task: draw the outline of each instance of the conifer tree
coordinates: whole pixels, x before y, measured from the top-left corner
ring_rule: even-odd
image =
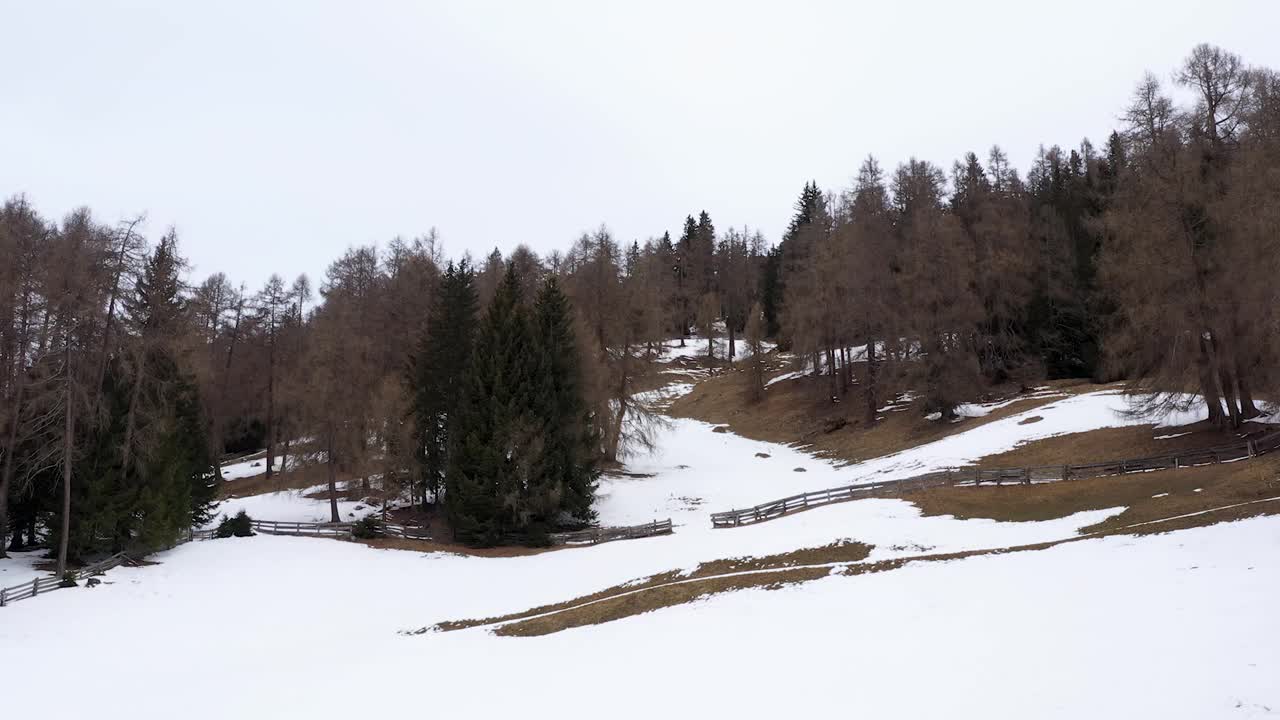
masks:
[[[544,515],[541,520],[555,525],[562,513],[578,523],[588,523],[594,516],[592,505],[598,472],[595,466],[598,443],[585,399],[569,301],[553,276],[546,280],[536,301],[533,323],[533,345],[538,361],[535,371],[534,412],[542,427],[542,444],[534,472],[535,484],[531,491]]]
[[[473,348],[477,307],[474,273],[465,258],[456,265],[450,262],[438,288],[427,330],[420,339],[416,353],[411,357],[407,380],[412,393],[417,447],[418,481],[425,497],[428,491],[438,500],[448,465],[451,445],[456,439],[452,432],[459,399],[459,387],[468,374]]]
[[[510,265],[495,293],[476,337],[474,353],[457,412],[458,445],[450,454],[446,485],[446,505],[455,538],[473,545],[496,545],[504,536],[519,530],[529,517],[527,488],[537,435],[530,406],[534,355],[530,352],[530,332],[527,312],[521,302],[519,277]]]

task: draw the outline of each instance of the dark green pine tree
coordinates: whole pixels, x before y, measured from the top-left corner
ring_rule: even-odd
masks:
[[[154,549],[170,545],[191,525],[207,522],[216,490],[216,469],[209,450],[200,400],[194,378],[182,369],[177,351],[186,310],[180,295],[179,270],[183,261],[176,255],[176,240],[170,233],[149,260],[132,296],[126,303],[133,333],[131,359],[115,358],[106,366],[97,421],[89,430],[82,456],[78,460],[78,499],[73,504],[71,555],[80,556],[129,548]]]
[[[455,538],[471,545],[493,546],[509,535],[524,533],[532,518],[529,498],[530,480],[540,433],[531,411],[533,366],[537,358],[532,350],[528,314],[521,302],[520,283],[514,268],[509,265],[478,331],[471,365],[457,412],[456,431],[458,443],[450,453],[446,482],[446,507]]]
[[[592,508],[598,475],[596,464],[598,441],[592,428],[591,417],[585,400],[570,303],[553,276],[546,280],[538,296],[533,313],[533,348],[538,360],[534,378],[533,410],[542,428],[541,445],[532,477],[531,499],[537,504],[535,514],[538,520],[549,528],[567,520],[581,526],[595,519]]]
[[[417,350],[411,358],[406,378],[413,394],[418,485],[422,489],[424,502],[429,491],[438,502],[448,466],[450,447],[454,441],[452,427],[460,396],[459,390],[469,371],[474,343],[477,303],[474,273],[464,258],[458,265],[449,264],[441,281],[431,313],[427,330],[420,339]]]
[[[775,246],[769,250],[761,265],[760,292],[760,299],[765,326],[765,337],[773,338],[777,337],[781,329],[780,320],[780,311],[782,303],[782,291],[780,275],[781,261],[781,247]]]
[[[126,419],[126,439],[123,471],[138,494],[131,500],[135,510],[120,530],[137,544],[151,548],[171,544],[187,527],[207,521],[216,488],[216,467],[210,453],[196,381],[181,365],[178,349],[187,309],[181,295],[180,270],[184,261],[177,255],[176,238],[171,231],[160,243],[137,283],[135,297],[127,305],[135,326],[141,362],[132,375],[130,407]]]

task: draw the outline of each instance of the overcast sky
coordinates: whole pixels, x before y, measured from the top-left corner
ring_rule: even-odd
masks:
[[[1076,145],[1083,136],[1104,141],[1144,69],[1166,78],[1196,42],[1213,42],[1241,54],[1248,63],[1280,67],[1280,2],[1082,2],[585,2],[237,1],[0,0],[0,195],[23,193],[48,217],[88,204],[104,222],[146,211],[152,239],[174,224],[197,277],[219,270],[255,288],[272,272],[321,278],[326,265],[349,246],[439,230],[450,255],[527,244],[540,253],[567,246],[578,234],[604,223],[624,242],[677,230],[685,215],[706,208],[718,227],[749,225],[776,241],[803,183],[813,178],[825,189],[845,188],[868,153],[890,168],[912,155],[947,166],[964,152],[1001,144],[1024,173],[1039,144]]]

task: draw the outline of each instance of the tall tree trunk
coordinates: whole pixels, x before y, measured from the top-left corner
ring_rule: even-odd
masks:
[[[337,501],[336,476],[336,461],[334,437],[335,430],[330,426],[327,436],[327,451],[328,487],[330,503],[331,518],[331,522],[340,522],[340,518]]]
[[[57,560],[57,577],[62,578],[66,573],[70,526],[72,466],[74,459],[74,431],[70,329],[67,329],[68,336],[64,354],[64,371],[66,375],[64,382],[64,412],[63,467],[63,489],[61,527]]]
[[[1246,419],[1250,419],[1258,417],[1263,414],[1257,407],[1253,398],[1251,387],[1246,375],[1237,362],[1236,377],[1239,389],[1239,397],[1242,415]]]
[[[1220,397],[1224,400],[1230,427],[1235,430],[1240,427],[1241,421],[1240,412],[1235,393],[1235,382],[1229,370],[1229,362],[1230,352],[1229,341],[1225,340],[1221,334],[1216,332],[1211,332],[1205,344],[1208,350],[1209,363],[1212,376],[1218,383],[1217,390]]]
[[[275,435],[274,400],[275,343],[274,332],[273,328],[268,355],[268,378],[266,424],[266,482],[270,482],[273,476]]]
[[[875,354],[874,340],[869,338],[866,347],[866,384],[864,389],[866,401],[866,419],[868,426],[875,424],[878,409],[877,388],[877,376],[878,366]]]
[[[1215,377],[1211,369],[1206,342],[1202,335],[1200,339],[1199,348],[1196,359],[1196,363],[1202,394],[1206,402],[1209,422],[1216,427],[1222,427],[1225,418]]]
[[[728,344],[728,359],[731,363],[735,358],[735,333],[733,323],[727,320]]]
[[[835,352],[833,347],[828,346],[826,350],[828,369],[828,374],[830,377],[830,402],[836,402],[839,396],[838,379],[838,371],[835,358]]]
[[[605,459],[610,462],[616,462],[620,445],[625,417],[628,409],[627,404],[627,387],[629,379],[629,373],[628,360],[630,352],[630,342],[623,344],[623,351],[621,355],[619,380],[616,386],[618,409],[614,421],[609,429],[608,436],[606,440]]]
[[[109,296],[109,300],[104,325],[97,379],[94,391],[94,400],[90,417],[96,416],[100,400],[108,362],[110,337],[113,325],[115,308],[118,299],[120,282],[123,274],[125,257],[133,231],[137,224],[142,221],[140,217],[131,222],[121,243],[119,251],[115,258],[116,265]]]
[[[290,446],[290,433],[286,432],[285,434],[281,456],[281,474],[284,474],[287,470],[287,465],[289,460]]]

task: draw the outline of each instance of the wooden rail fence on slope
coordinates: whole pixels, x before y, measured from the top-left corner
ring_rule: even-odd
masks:
[[[671,519],[624,527],[589,528],[578,531],[550,535],[552,545],[596,544],[610,541],[654,536],[673,532]],[[254,531],[265,534],[303,536],[352,538],[353,522],[328,523],[251,520]],[[0,589],[0,607],[16,601],[31,598],[64,587],[72,587],[57,577],[42,577],[18,585]],[[103,560],[67,574],[76,581],[103,573],[122,564],[133,562],[126,553],[118,553]],[[430,532],[425,528],[380,522],[375,525],[381,533],[389,537],[425,540],[431,539]],[[216,529],[192,529],[179,540],[179,544],[195,540],[208,540],[216,537]]]
[[[46,577],[34,579],[18,585],[0,589],[0,608],[12,602],[34,597],[60,588],[74,586],[66,584],[64,578],[56,577]],[[124,553],[118,553],[97,562],[66,574],[69,578],[76,581],[103,573],[122,564],[133,561]]]
[[[633,539],[673,533],[672,521],[668,519],[633,526],[588,528],[583,530],[563,533],[554,533],[549,536],[553,545],[588,544],[596,544],[618,540]]]
[[[1074,465],[1057,465],[1020,468],[980,469],[961,468],[944,470],[903,479],[844,486],[793,495],[749,508],[712,513],[713,528],[726,528],[762,522],[813,507],[852,500],[882,490],[905,493],[932,487],[992,483],[999,485],[1006,483],[1025,484],[1087,478],[1204,465],[1242,460],[1280,449],[1280,432],[1271,432],[1233,444],[1177,454]]]

